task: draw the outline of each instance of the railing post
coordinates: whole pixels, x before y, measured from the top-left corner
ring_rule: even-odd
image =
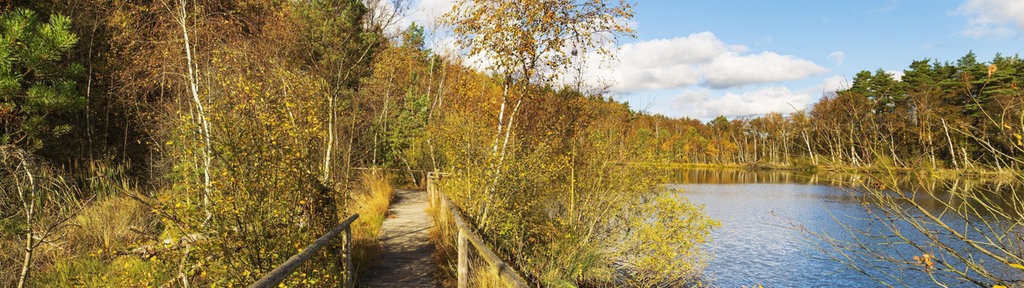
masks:
[[[355,268],[352,261],[352,251],[351,238],[352,240],[351,226],[347,226],[344,232],[343,239],[343,254],[344,259],[345,287],[348,288],[355,288]]]
[[[351,263],[351,240],[350,225],[359,217],[358,213],[353,215],[319,238],[298,253],[290,257],[283,263],[265,275],[256,282],[249,286],[251,288],[268,288],[277,287],[283,280],[294,272],[301,265],[337,236],[344,230],[345,240],[342,249],[343,262],[346,266],[348,287],[354,284],[354,270]]]
[[[468,262],[468,239],[464,230],[464,229],[459,228],[458,234],[457,247],[458,259],[457,274],[458,288],[464,288],[468,287],[468,276],[469,271]]]

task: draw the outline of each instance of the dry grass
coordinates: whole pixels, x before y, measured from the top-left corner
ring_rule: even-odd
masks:
[[[495,270],[491,269],[487,269],[487,263],[481,259],[471,260],[470,278],[468,283],[470,287],[495,288],[503,288],[508,286]]]
[[[128,197],[112,197],[97,202],[84,210],[76,218],[74,227],[70,229],[67,238],[74,251],[92,251],[101,249],[105,251],[120,251],[128,249],[133,245],[150,239],[153,233],[150,229],[152,223],[151,214],[138,202]]]
[[[373,260],[380,252],[381,248],[377,238],[395,193],[390,181],[390,175],[379,170],[367,170],[361,174],[358,186],[351,192],[350,213],[357,213],[361,216],[352,224],[354,255],[354,263],[359,272],[369,267]]]
[[[458,230],[452,216],[445,207],[428,206],[427,213],[433,218],[434,224],[429,233],[430,241],[435,245],[434,260],[439,268],[437,278],[443,287],[456,287],[458,281],[456,276],[457,264],[457,249],[455,241],[458,235]],[[488,269],[488,264],[476,254],[475,250],[470,243],[470,267],[468,283],[470,287],[508,287],[498,274],[492,269]],[[441,203],[439,199],[431,199],[432,203]]]
[[[88,283],[104,283],[102,277],[113,275],[122,275],[122,283],[147,273],[154,273],[148,269],[139,270],[134,268],[149,266],[136,256],[114,256],[129,250],[135,246],[150,240],[152,232],[151,214],[139,203],[129,197],[113,196],[92,203],[78,214],[67,228],[53,241],[40,246],[39,251],[33,259],[34,264],[32,282],[41,287],[76,285],[88,285]],[[5,237],[0,246],[0,263],[13,263],[21,260],[20,241],[16,241],[14,237]],[[14,269],[5,268],[0,273],[0,286],[7,287],[16,276]],[[122,264],[114,265],[128,260],[132,265]]]
[[[434,260],[439,268],[439,280],[443,287],[455,287],[457,283],[455,278],[457,261],[457,250],[455,240],[457,236],[454,221],[449,213],[441,213],[439,207],[432,205],[427,208],[428,214],[432,217],[434,224],[429,232],[430,241],[435,245]],[[433,201],[437,199],[431,199],[432,203],[438,203]],[[434,195],[429,196],[434,198]]]
[[[32,227],[37,233],[51,233],[35,250],[32,259],[29,284],[42,287],[75,285],[66,281],[71,279],[98,278],[95,270],[100,268],[111,271],[126,270],[128,265],[117,266],[123,268],[108,268],[116,259],[115,255],[122,254],[140,243],[148,240],[154,232],[151,213],[134,200],[118,194],[137,190],[134,181],[124,173],[126,165],[110,165],[102,161],[92,161],[87,167],[75,166],[69,170],[55,169],[51,174],[43,173],[55,190],[48,190],[44,193],[68,193],[64,202],[45,202],[45,208],[34,215],[38,224]],[[0,219],[0,287],[11,286],[15,280],[24,254],[22,234],[27,227],[18,222],[2,221],[16,218]]]
[[[5,239],[0,240],[0,287],[12,287],[16,285],[22,255],[21,252],[23,248],[21,245],[24,245],[15,237],[10,237],[7,235],[3,235]]]

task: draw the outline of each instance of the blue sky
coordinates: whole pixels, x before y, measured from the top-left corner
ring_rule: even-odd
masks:
[[[911,61],[927,58],[953,62],[973,50],[980,60],[988,61],[998,52],[1008,55],[1020,54],[1024,46],[1024,0],[907,1],[889,0],[863,1],[823,1],[819,0],[751,1],[729,0],[697,1],[645,0],[634,2],[637,37],[619,42],[619,58],[610,67],[592,69],[590,77],[604,80],[611,85],[610,94],[638,110],[675,117],[688,117],[706,120],[722,115],[733,118],[776,112],[786,113],[810,107],[824,92],[845,87],[858,71],[882,69],[893,72],[898,78]],[[449,0],[418,0],[411,9],[409,18],[420,23],[428,23],[452,4]]]

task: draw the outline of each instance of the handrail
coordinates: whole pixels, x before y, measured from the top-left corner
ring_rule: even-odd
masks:
[[[300,252],[292,256],[286,261],[254,283],[248,288],[266,288],[275,287],[318,251],[333,239],[343,230],[345,231],[342,249],[342,261],[346,275],[345,280],[345,287],[354,287],[354,279],[355,273],[351,255],[351,223],[356,220],[360,215],[354,214],[327,233],[316,240]]]
[[[471,243],[480,256],[485,260],[499,277],[508,285],[512,287],[529,287],[526,282],[513,268],[508,265],[495,253],[490,249],[484,241],[464,219],[456,206],[452,204],[450,200],[444,193],[438,192],[434,185],[434,181],[440,178],[441,173],[433,172],[429,172],[427,179],[427,187],[431,203],[435,207],[441,206],[439,211],[443,211],[447,210],[452,217],[458,229],[457,246],[458,252],[457,280],[458,284],[457,288],[463,288],[468,287],[468,247],[467,242]]]

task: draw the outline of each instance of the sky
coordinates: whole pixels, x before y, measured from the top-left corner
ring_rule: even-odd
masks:
[[[899,78],[912,61],[929,58],[940,62],[954,62],[972,50],[982,62],[991,60],[998,52],[1005,56],[1019,55],[1024,47],[1024,0],[889,0],[845,1],[797,0],[775,1],[727,0],[633,0],[635,16],[631,21],[637,30],[637,37],[621,39],[616,59],[609,64],[589,69],[587,78],[602,79],[611,85],[608,93],[617,100],[627,102],[635,110],[675,117],[689,117],[706,121],[721,115],[731,118],[752,117],[774,112],[786,114],[809,108],[827,92],[848,87],[857,71],[882,69]],[[414,0],[406,20],[428,25],[451,7],[451,0]],[[436,33],[429,36],[431,45],[442,46],[450,42],[450,36]]]

